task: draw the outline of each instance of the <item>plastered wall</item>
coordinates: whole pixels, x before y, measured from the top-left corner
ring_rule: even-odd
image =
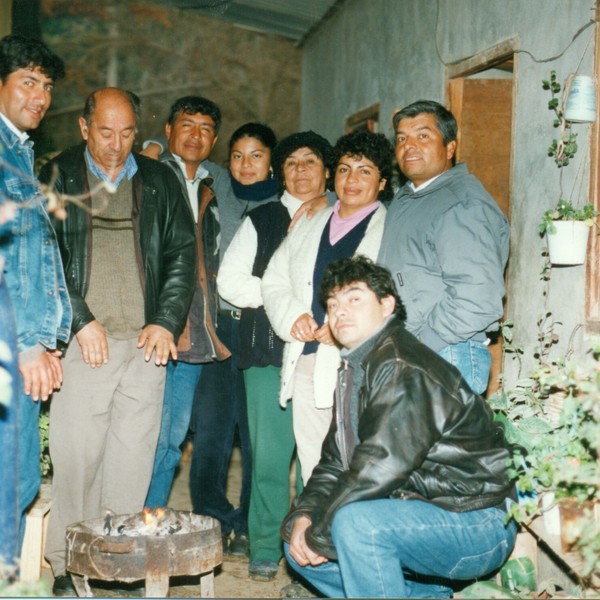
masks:
[[[514,320],[514,342],[525,346],[524,370],[534,361],[540,319],[549,311],[560,341],[552,348],[556,355],[564,353],[570,344],[578,353],[585,349],[585,267],[553,268],[549,284],[539,278],[545,262],[542,253],[545,243],[536,232],[542,213],[556,203],[560,194],[559,170],[545,152],[554,136],[551,112],[547,109],[548,93],[542,89],[541,82],[553,68],[562,81],[573,71],[592,75],[594,51],[594,27],[589,27],[573,42],[573,37],[593,16],[594,1],[588,0],[506,0],[499,2],[472,0],[347,0],[338,4],[338,10],[308,39],[303,48],[303,69],[301,103],[301,126],[319,131],[333,141],[342,133],[346,117],[378,101],[381,107],[381,131],[391,134],[391,115],[395,109],[420,98],[428,98],[445,102],[447,65],[465,60],[512,38],[519,51],[515,54],[511,192],[511,252],[509,274],[508,316]],[[563,195],[583,203],[587,201],[589,165],[589,125],[576,125],[580,151],[564,172],[562,180]],[[518,377],[516,362],[505,361],[506,377]]]

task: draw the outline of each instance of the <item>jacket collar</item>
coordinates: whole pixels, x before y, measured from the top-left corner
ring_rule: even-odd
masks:
[[[403,327],[402,322],[393,315],[390,315],[384,322],[380,328],[371,336],[364,341],[358,346],[352,349],[343,349],[340,354],[343,359],[347,360],[348,364],[354,368],[362,363],[371,350],[379,345],[380,340],[387,336],[393,327],[399,325]]]
[[[171,166],[180,179],[183,180],[184,178],[183,172],[179,163],[174,155],[169,150],[165,150],[159,155],[158,160]],[[209,187],[212,187],[214,181],[214,177],[206,167],[206,161],[203,161],[198,168],[196,175],[201,178],[201,182]]]
[[[4,114],[0,113],[0,136],[6,141],[6,145],[10,148],[19,145],[25,145],[31,147],[33,146],[33,142],[29,138],[28,134],[24,132],[18,133],[16,128]]]
[[[402,188],[401,187],[396,197],[405,196],[418,197],[422,197],[434,192],[447,185],[449,179],[452,179],[469,174],[466,163],[458,163],[447,171],[438,176],[431,184],[418,191],[415,192],[410,182],[406,182]]]

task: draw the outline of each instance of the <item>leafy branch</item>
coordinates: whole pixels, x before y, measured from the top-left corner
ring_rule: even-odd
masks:
[[[576,153],[578,148],[576,141],[577,134],[571,131],[571,124],[565,119],[562,107],[557,96],[561,90],[561,86],[556,77],[556,71],[552,70],[550,73],[550,79],[541,81],[543,89],[550,92],[551,98],[548,102],[548,109],[554,112],[555,116],[552,127],[560,129],[560,135],[552,140],[551,144],[548,148],[547,153],[549,157],[553,157],[558,169],[566,166]]]

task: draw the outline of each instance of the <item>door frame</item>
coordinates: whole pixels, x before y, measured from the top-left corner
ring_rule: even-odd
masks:
[[[463,82],[470,75],[510,62],[513,78],[512,94],[513,94],[511,126],[511,147],[509,167],[509,220],[512,194],[512,187],[514,167],[514,146],[512,142],[515,138],[515,123],[514,112],[516,104],[516,74],[519,42],[519,37],[513,37],[478,53],[466,59],[447,66],[445,75],[446,87],[446,106],[450,107],[457,120],[458,129],[457,150],[460,156],[461,141],[463,97]],[[501,347],[492,354],[500,357],[495,363],[487,393],[492,393],[497,389],[498,385],[493,375],[499,375],[504,369]],[[510,300],[509,273],[509,265],[505,271],[506,291],[504,309],[506,315],[509,309]],[[498,340],[498,344],[502,344],[501,336]],[[500,373],[495,373],[498,368]]]

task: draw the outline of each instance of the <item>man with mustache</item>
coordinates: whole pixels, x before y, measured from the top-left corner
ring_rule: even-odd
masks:
[[[388,212],[378,262],[389,269],[407,310],[407,329],[458,369],[475,392],[484,393],[487,388],[491,364],[487,333],[496,331],[503,313],[504,271],[508,256],[509,242],[508,221],[478,179],[469,173],[464,163],[454,164],[457,141],[457,124],[453,114],[437,102],[422,99],[402,109],[393,118],[397,159],[400,169],[408,181],[395,196]]]
[[[196,266],[195,232],[189,209],[175,174],[163,164],[132,153],[140,109],[138,96],[115,87],[97,90],[88,97],[79,124],[85,143],[68,149],[44,166],[40,178],[46,182],[53,182],[58,192],[84,199],[67,205],[67,219],[55,224],[73,308],[72,339],[64,358],[65,384],[53,402],[50,415],[50,450],[54,468],[52,491],[53,506],[49,522],[46,554],[55,575],[54,595],[74,595],[74,589],[65,569],[65,528],[71,523],[101,516],[107,507],[118,514],[137,512],[143,508],[151,476],[160,425],[167,361],[177,357],[177,339],[182,331],[194,289]]]
[[[495,201],[463,162],[456,164],[457,122],[451,112],[435,101],[419,100],[395,113],[393,118],[396,158],[401,172],[408,181],[397,192],[388,209],[378,262],[391,272],[398,292],[402,297],[408,313],[406,329],[456,367],[474,391],[481,394],[486,391],[490,374],[491,358],[488,348],[488,333],[497,331],[503,313],[504,273],[509,251],[509,225]],[[293,225],[305,211],[309,216],[327,204],[324,198],[308,202],[295,214]]]

